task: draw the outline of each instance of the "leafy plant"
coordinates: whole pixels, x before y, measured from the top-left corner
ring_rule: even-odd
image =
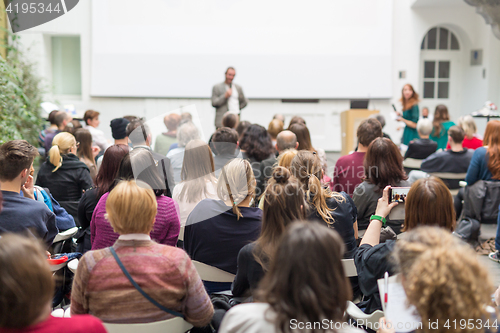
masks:
[[[42,101],[43,90],[41,77],[36,76],[35,64],[24,57],[18,42],[19,36],[10,33],[9,43],[7,47],[7,59],[3,59],[0,55],[0,144],[15,139],[22,139],[26,140],[35,146],[38,146],[38,135],[43,126],[44,121],[40,114],[40,104]]]

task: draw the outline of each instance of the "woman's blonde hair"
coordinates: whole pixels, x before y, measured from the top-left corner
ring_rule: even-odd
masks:
[[[344,202],[345,198],[340,193],[332,192],[327,188],[323,188],[321,185],[322,173],[322,167],[321,162],[316,152],[302,150],[297,152],[291,163],[290,170],[291,172],[301,183],[307,199],[310,205],[315,208],[317,212],[328,225],[332,225],[335,221],[331,214],[331,210],[328,206],[326,200],[333,197],[338,202]]]
[[[465,134],[468,139],[472,139],[477,131],[476,123],[475,122],[472,116],[468,115],[461,117],[458,120],[457,124],[464,130]]]
[[[293,159],[297,154],[297,150],[295,149],[287,149],[278,156],[278,164],[276,165],[280,166],[290,169],[291,164]]]
[[[237,215],[237,219],[243,217],[237,205],[242,202],[247,198],[255,196],[255,191],[256,183],[252,168],[248,161],[239,158],[235,158],[223,167],[218,180],[217,193],[220,199],[225,201],[230,200],[233,208],[233,213]]]
[[[106,211],[105,218],[108,219],[115,232],[119,234],[142,233],[149,234],[153,226],[157,212],[157,203],[155,194],[149,185],[141,181],[129,180],[125,180],[119,182],[110,193],[106,201]]]
[[[67,154],[72,147],[76,147],[76,141],[75,137],[71,134],[67,132],[61,132],[54,137],[52,142],[52,146],[48,153],[50,163],[54,165],[55,167],[52,172],[57,171],[62,165],[63,160],[62,155]]]
[[[459,323],[462,319],[486,322],[491,318],[486,306],[491,302],[491,295],[494,290],[488,272],[478,261],[477,254],[466,244],[444,229],[436,227],[419,227],[409,232],[404,238],[397,242],[393,253],[393,257],[403,277],[402,281],[409,304],[414,305],[424,324],[422,328],[423,332],[445,333],[450,331],[443,325],[446,321]],[[483,332],[483,328],[476,325],[471,329],[470,327],[451,329],[464,333]],[[426,323],[439,321],[438,329],[431,329]]]

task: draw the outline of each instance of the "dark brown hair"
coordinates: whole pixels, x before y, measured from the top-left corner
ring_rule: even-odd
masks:
[[[237,127],[239,120],[239,116],[231,112],[226,112],[223,117],[222,120],[222,127],[235,128]]]
[[[274,253],[278,243],[279,238],[284,232],[286,227],[294,221],[306,218],[307,205],[304,192],[301,185],[296,178],[292,176],[289,170],[283,167],[278,166],[274,170],[271,178],[268,182],[264,195],[264,201],[262,221],[262,227],[260,236],[255,243],[254,256],[257,262],[267,271],[269,260]]]
[[[21,329],[31,325],[48,309],[52,299],[55,285],[45,252],[42,246],[37,239],[23,237],[15,234],[4,234],[0,239],[0,314],[0,328],[4,328]]]
[[[277,119],[273,119],[269,124],[268,127],[268,133],[269,133],[271,137],[276,139],[278,134],[284,129],[284,126],[282,121]]]
[[[381,123],[375,118],[370,118],[363,120],[360,124],[357,129],[357,134],[358,142],[364,146],[364,147],[368,147],[372,141],[378,138],[383,136]]]
[[[109,191],[114,181],[121,162],[124,156],[128,154],[129,150],[128,146],[124,145],[111,145],[105,152],[103,156],[102,163],[99,169],[98,173],[96,177],[96,185],[98,189],[97,197],[98,201],[102,195]]]
[[[79,146],[77,150],[77,156],[80,158],[85,158],[91,162],[94,163],[94,159],[92,151],[92,134],[86,129],[81,128],[76,130],[74,135],[77,142],[79,142]]]
[[[434,128],[433,129],[432,135],[436,137],[442,137],[441,132],[443,128],[442,123],[450,120],[448,110],[446,106],[442,104],[438,105],[437,105],[434,113],[433,124]]]
[[[415,91],[412,85],[410,84],[405,84],[402,89],[402,96],[400,100],[402,102],[403,106],[403,110],[407,110],[414,106],[414,105],[418,103],[419,99],[419,96]],[[413,92],[412,96],[407,100],[406,100],[404,96],[403,91],[406,86],[410,87]]]
[[[398,148],[390,139],[384,138],[376,138],[368,147],[364,160],[365,181],[378,186],[379,190],[382,190],[385,186],[390,185],[394,186],[401,181],[408,179],[403,168],[403,158]]]
[[[236,130],[238,134],[238,139],[240,139],[245,131],[251,124],[249,121],[240,121],[237,126],[236,129]]]
[[[67,113],[63,111],[58,111],[54,116],[54,123],[58,126],[56,127],[60,127],[67,118],[69,117]]]
[[[225,127],[221,127],[213,134],[212,139],[210,146],[215,155],[234,154],[238,144],[238,133],[234,129]]]
[[[297,138],[297,142],[299,143],[298,150],[300,150],[315,151],[315,150],[312,145],[311,140],[310,133],[307,127],[307,126],[297,123],[290,126],[289,130],[295,134]]]
[[[500,179],[500,121],[496,120],[492,120],[488,122],[486,128],[483,143],[484,146],[487,146],[488,163],[487,165],[490,172],[492,173],[493,179]]]
[[[38,150],[33,146],[24,140],[14,140],[7,142],[0,146],[0,181],[12,181],[25,169],[29,169],[35,157],[39,155]]]
[[[289,125],[288,130],[290,130],[290,127],[295,124],[299,124],[306,125],[306,121],[301,117],[299,116],[295,116],[291,118]]]
[[[256,301],[267,302],[276,314],[275,324],[278,332],[291,333],[290,320],[295,319],[299,322],[320,322],[325,319],[341,322],[347,306],[347,302],[352,296],[351,286],[345,274],[341,260],[344,252],[344,245],[342,239],[337,232],[320,225],[309,222],[296,222],[289,226],[280,241],[270,266],[269,272],[263,278],[256,293]],[[326,332],[326,329],[314,327],[311,332]]]
[[[461,127],[454,125],[456,126],[451,126],[448,131],[448,135],[450,136],[454,143],[462,143],[465,137],[465,133],[463,129]]]
[[[83,118],[86,125],[88,125],[88,120],[92,120],[100,115],[100,113],[96,111],[92,110],[87,110],[84,115],[84,118]]]
[[[442,227],[450,231],[454,231],[456,215],[453,203],[453,198],[448,188],[441,179],[431,176],[431,177],[420,179],[413,183],[407,195],[405,206],[405,216],[404,225],[401,231],[408,231],[418,226],[425,225]]]
[[[245,131],[240,141],[240,145],[241,149],[245,151],[248,157],[252,158],[259,162],[263,160],[268,158],[273,152],[273,150],[271,138],[267,131],[263,126],[256,124],[251,124]]]

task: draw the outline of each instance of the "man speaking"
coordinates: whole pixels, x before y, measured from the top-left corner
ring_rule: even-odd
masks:
[[[238,85],[232,83],[235,76],[235,70],[233,67],[229,67],[226,71],[225,76],[225,81],[221,83],[214,85],[212,92],[212,106],[216,108],[215,124],[216,128],[220,128],[222,125],[222,119],[224,114],[228,111],[239,115],[241,110],[247,105],[248,101],[244,96],[242,88]]]

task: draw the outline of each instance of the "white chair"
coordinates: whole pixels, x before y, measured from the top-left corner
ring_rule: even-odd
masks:
[[[348,277],[353,277],[358,276],[356,267],[354,263],[354,259],[342,259],[342,263],[344,268],[345,274]]]
[[[180,231],[178,236],[178,240],[183,241],[184,237],[184,232],[185,226],[181,226]]]
[[[203,281],[216,282],[234,282],[235,275],[220,269],[195,260],[192,260],[193,263],[200,277]]]
[[[78,259],[74,259],[70,261],[67,264],[69,270],[73,273],[75,273],[77,269],[79,262],[79,260]]]
[[[75,235],[78,231],[78,227],[74,227],[65,231],[58,233],[54,239],[53,242],[54,243],[60,242],[70,238]]]
[[[380,318],[384,316],[384,312],[377,310],[370,314],[365,313],[360,309],[352,302],[348,300],[348,304],[346,312],[352,318],[360,325],[371,328],[378,327],[378,323]]]
[[[416,169],[420,170],[423,159],[407,158],[403,160],[403,166],[406,168],[412,169]]]
[[[152,333],[183,333],[191,329],[194,326],[179,317],[174,317],[174,318],[162,321],[148,323],[128,324],[119,324],[103,323],[109,333],[141,333],[145,332]]]
[[[458,180],[462,181],[466,178],[466,173],[458,173],[438,172],[431,172],[433,173],[428,173],[432,176],[438,177],[439,178],[446,182],[446,180]],[[450,189],[451,194],[455,197],[458,193],[459,189]]]

